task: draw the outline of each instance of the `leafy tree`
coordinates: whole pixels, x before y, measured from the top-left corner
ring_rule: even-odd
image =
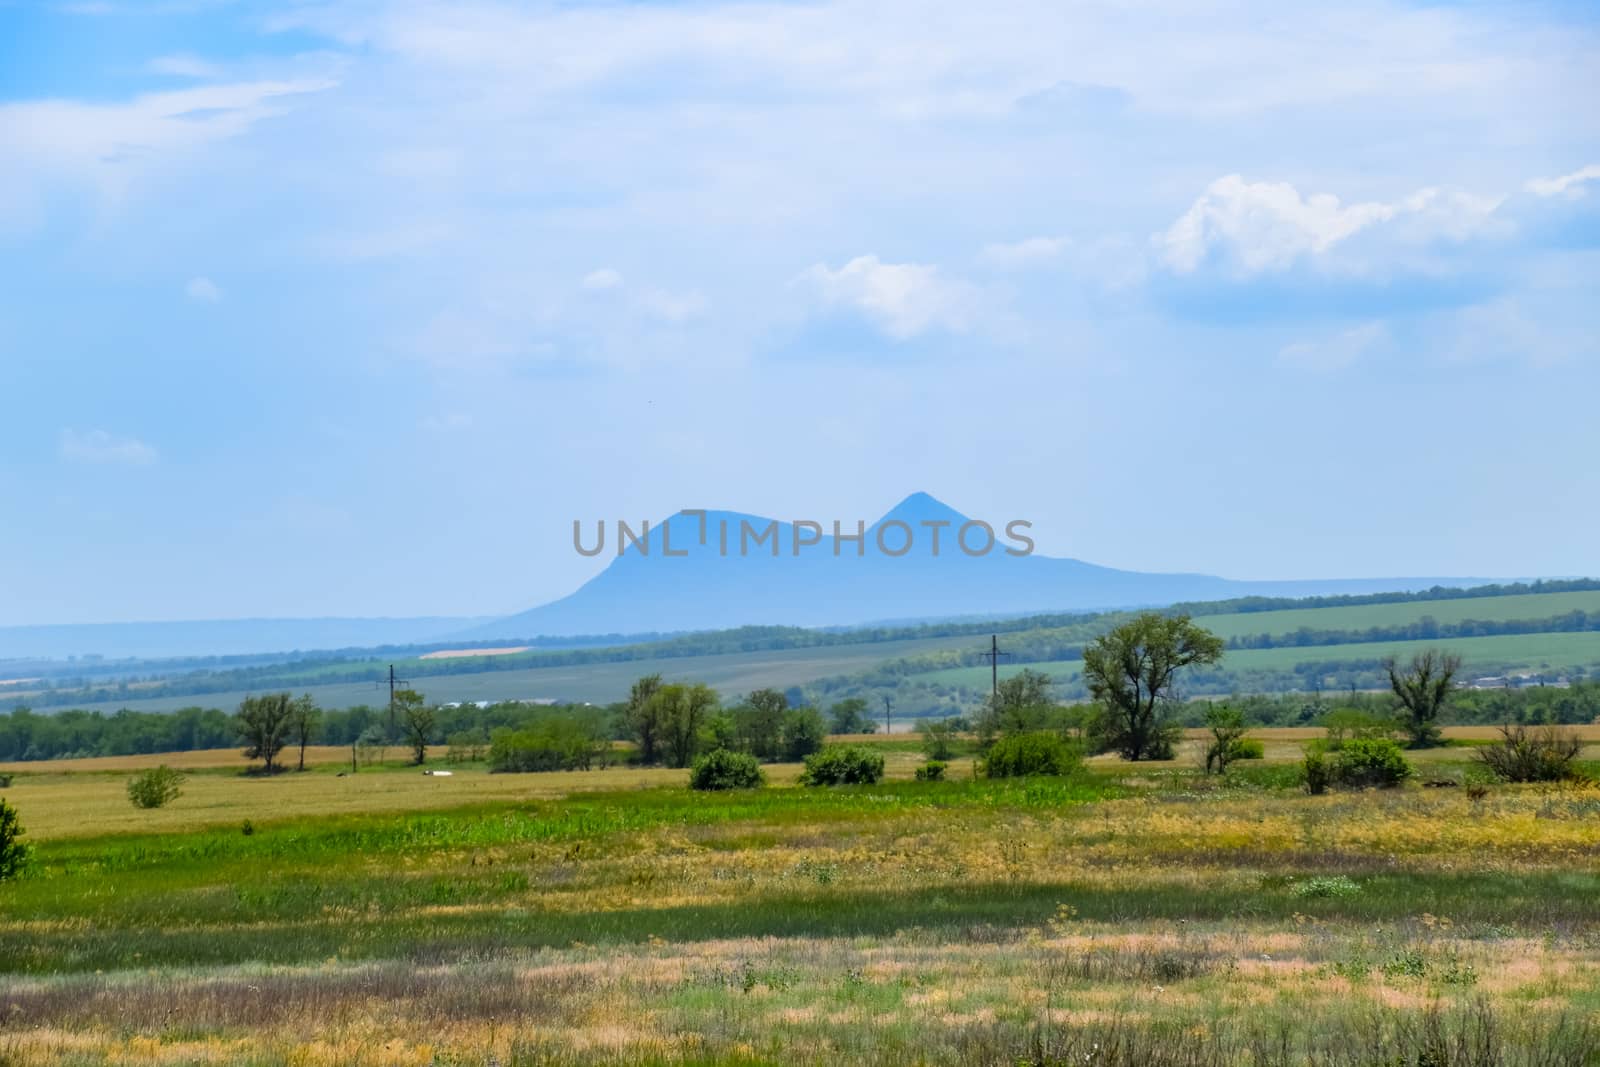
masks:
[[[832,734],[848,734],[875,733],[877,729],[877,722],[870,714],[867,700],[857,697],[851,697],[833,704],[829,709],[829,727]]]
[[[1457,687],[1455,678],[1461,667],[1460,657],[1429,649],[1414,656],[1408,666],[1402,668],[1393,656],[1383,661],[1383,665],[1401,712],[1400,726],[1410,737],[1410,747],[1419,748],[1437,745],[1443,739],[1436,721]]]
[[[4,881],[19,874],[30,858],[31,848],[20,840],[26,832],[20,822],[15,808],[4,799],[0,797],[0,881]]]
[[[661,675],[657,673],[642,677],[632,684],[628,700],[624,707],[624,716],[630,733],[638,745],[640,762],[650,766],[659,762],[661,740],[664,730],[661,718],[664,708],[663,704],[653,700],[663,684]]]
[[[1205,751],[1205,773],[1224,774],[1230,762],[1243,757],[1239,746],[1245,738],[1246,730],[1242,713],[1238,710],[1226,705],[1219,705],[1208,709],[1205,717],[1206,725],[1211,735]]]
[[[289,730],[290,741],[298,747],[298,771],[304,771],[306,749],[317,734],[321,726],[321,713],[310,694],[305,694],[293,702]]]
[[[394,694],[394,701],[403,728],[405,739],[412,751],[414,766],[425,763],[427,749],[432,740],[436,723],[436,710],[427,705],[422,694],[412,689],[401,689]]]
[[[705,724],[717,708],[717,695],[705,684],[668,684],[657,689],[648,700],[654,707],[654,717],[661,730],[660,740],[662,751],[673,767],[688,767],[699,749]]]
[[[134,806],[143,809],[159,808],[180,796],[185,778],[181,773],[163,764],[135,775],[127,784],[127,793]]]
[[[243,754],[247,759],[263,761],[262,773],[272,774],[281,769],[276,764],[277,757],[283,748],[291,730],[293,702],[286,692],[246,698],[241,702],[236,719],[236,726],[247,747]]]
[[[792,762],[801,760],[822,748],[828,734],[827,727],[820,712],[814,708],[806,707],[792,710],[785,716],[783,728],[783,740],[784,758]]]
[[[1101,707],[1100,732],[1105,746],[1132,760],[1169,757],[1177,727],[1164,712],[1180,669],[1197,664],[1212,664],[1221,659],[1225,647],[1222,639],[1191,622],[1189,617],[1145,613],[1095,639],[1084,651],[1084,676],[1091,694]]]
[[[1051,694],[1053,682],[1049,675],[1030,669],[1025,669],[1014,676],[1001,680],[979,716],[977,727],[980,746],[986,749],[997,738],[1005,735],[1035,731],[1047,726],[1056,708]]]

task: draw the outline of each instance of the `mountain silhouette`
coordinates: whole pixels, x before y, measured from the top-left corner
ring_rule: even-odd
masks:
[[[845,626],[885,621],[1115,609],[1250,596],[1302,596],[1397,591],[1478,583],[1478,579],[1421,578],[1241,581],[1190,573],[1145,573],[1104,567],[1078,560],[1021,553],[1028,530],[994,529],[992,547],[982,525],[968,526],[968,517],[924,492],[913,493],[871,525],[843,524],[836,544],[831,521],[825,529],[736,512],[680,513],[650,525],[648,535],[634,527],[619,556],[617,524],[605,523],[603,554],[612,559],[606,569],[568,596],[461,633],[463,639],[650,633],[717,629],[748,625]],[[597,527],[589,524],[580,534],[585,550],[596,548]]]

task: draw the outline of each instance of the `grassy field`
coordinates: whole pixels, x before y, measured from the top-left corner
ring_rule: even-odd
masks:
[[[1519,620],[1546,619],[1576,611],[1600,612],[1600,590],[1432,601],[1197,616],[1199,623],[1224,638],[1260,634],[1280,635],[1292,633],[1303,627],[1315,630],[1361,630],[1410,624],[1428,616],[1445,625],[1469,620],[1501,622]]]
[[[825,676],[862,670],[886,660],[951,649],[975,647],[972,637],[946,637],[813,648],[790,649],[459,674],[442,674],[417,678],[414,685],[433,702],[553,699],[563,702],[609,703],[625,698],[632,682],[645,674],[660,673],[668,681],[701,681],[730,696],[765,687],[785,688]],[[88,708],[166,711],[189,706],[234,708],[249,692],[237,691],[74,705]],[[321,707],[341,708],[359,704],[377,704],[386,699],[386,690],[371,682],[294,687],[296,693],[310,692]]]
[[[771,787],[754,793],[690,794],[682,771],[611,769],[583,774],[491,775],[471,766],[444,780],[395,767],[338,778],[332,766],[261,782],[197,760],[183,796],[163,810],[135,811],[120,792],[129,764],[53,767],[6,788],[38,848],[28,876],[0,887],[0,1064],[286,1064],[772,1063],[1225,1065],[1591,1065],[1600,1062],[1600,793],[1583,787],[1413,788],[1309,797],[1284,781],[1307,732],[1264,731],[1270,759],[1224,781],[1201,777],[1187,761],[1137,767],[1101,761],[1073,779],[974,781],[964,760],[943,783],[910,782],[917,754],[886,745],[890,777],[876,787],[799,788],[794,767],[769,767]],[[1482,777],[1459,747],[1425,752],[1430,780]]]
[[[1579,666],[1587,668],[1600,666],[1600,632],[1505,635],[1432,641],[1367,642],[1342,645],[1235,650],[1227,652],[1220,666],[1230,670],[1289,670],[1302,663],[1331,663],[1380,659],[1387,656],[1407,657],[1423,649],[1443,647],[1460,656],[1468,674],[1482,670],[1558,670]],[[987,690],[990,680],[989,667],[967,667],[927,672],[912,676],[918,681]],[[1001,666],[1002,678],[1026,669],[1041,671],[1065,682],[1081,675],[1082,661],[1055,661]],[[1214,620],[1200,620],[1209,626]]]

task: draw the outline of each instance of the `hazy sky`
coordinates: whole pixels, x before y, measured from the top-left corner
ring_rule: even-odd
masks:
[[[0,5],[0,624],[244,616],[508,613],[570,590],[599,565],[571,551],[571,523],[713,506],[794,518],[870,520],[919,488],[976,517],[1033,520],[1040,551],[1129,568],[1202,571],[1233,577],[1592,574],[1600,571],[1600,23],[1591,4],[1296,4],[973,1],[567,4],[89,2]]]

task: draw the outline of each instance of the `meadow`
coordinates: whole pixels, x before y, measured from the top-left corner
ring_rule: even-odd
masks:
[[[262,781],[197,757],[182,797],[156,812],[132,809],[121,789],[129,771],[162,757],[129,758],[115,767],[65,760],[17,777],[3,795],[20,810],[38,854],[28,876],[0,887],[0,1064],[664,1063],[1545,1065],[1600,1064],[1600,791],[1592,786],[1487,786],[1467,747],[1417,753],[1421,783],[1396,790],[1305,796],[1292,772],[1309,731],[1268,730],[1266,758],[1214,779],[1196,771],[1192,739],[1177,761],[1135,766],[1098,758],[1072,778],[986,781],[958,760],[944,783],[909,780],[921,757],[902,742],[883,743],[889,774],[879,785],[820,789],[795,785],[798,767],[771,766],[765,790],[692,794],[681,771],[633,769],[495,776],[471,764],[442,779],[393,765],[338,778],[336,761]],[[1600,759],[1600,730],[1589,729],[1585,759]]]

